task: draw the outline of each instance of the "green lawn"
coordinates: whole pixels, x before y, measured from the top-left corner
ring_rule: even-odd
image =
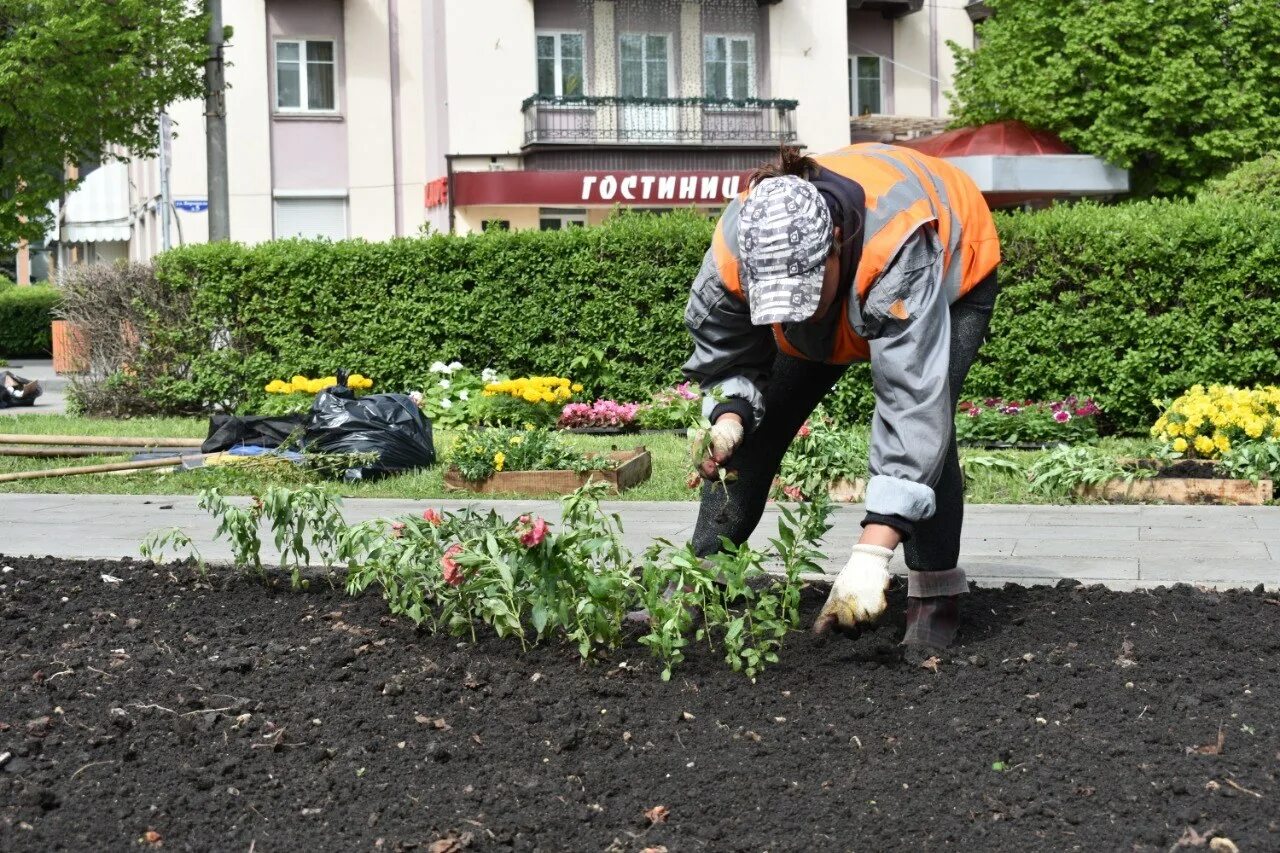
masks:
[[[222,467],[171,473],[102,474],[0,483],[0,492],[135,494],[192,494],[214,484],[229,493],[246,494],[278,481],[277,475]],[[203,437],[207,431],[207,420],[195,418],[142,418],[126,420],[28,414],[0,416],[0,433],[133,436],[137,437]],[[644,444],[654,456],[653,479],[620,495],[622,500],[693,500],[698,493],[684,486],[689,456],[686,441],[673,433],[622,436],[571,436],[569,441],[585,450],[607,451],[616,446],[625,449]],[[467,496],[445,488],[441,466],[433,469],[367,483],[331,483],[332,490],[348,497],[419,498],[424,499]],[[970,466],[967,499],[973,503],[1051,503],[1055,501],[1030,493],[1025,477],[1011,472]],[[128,460],[126,456],[102,456],[67,459],[36,459],[0,456],[0,473],[34,470]],[[1042,453],[1037,451],[994,451],[963,449],[961,458],[992,457],[1014,460],[1025,471]],[[1123,456],[1138,455],[1148,442],[1137,439],[1107,439],[1102,444]],[[439,429],[436,433],[437,451],[446,455],[457,434]]]

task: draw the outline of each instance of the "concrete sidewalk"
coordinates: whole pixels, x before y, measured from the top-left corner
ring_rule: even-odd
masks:
[[[1280,587],[1280,509],[1267,507],[1073,506],[978,505],[967,508],[961,563],[971,579],[983,584],[1041,584],[1069,578],[1122,590],[1184,582],[1223,587]],[[93,558],[138,557],[138,544],[153,530],[180,526],[195,540],[206,560],[228,560],[231,549],[213,541],[214,522],[197,508],[195,496],[38,495],[0,494],[0,554]],[[606,509],[621,514],[629,549],[638,554],[656,537],[683,543],[691,533],[698,506],[691,502],[611,502]],[[469,505],[494,509],[508,518],[530,512],[558,521],[560,505],[553,501],[416,501],[361,499],[346,501],[343,511],[349,523],[384,516],[421,513],[427,506],[448,509]],[[839,571],[858,535],[861,507],[843,506],[832,516],[835,524],[825,543],[827,572]],[[761,545],[776,532],[777,510],[770,506],[752,542]],[[899,557],[894,570],[904,571]]]

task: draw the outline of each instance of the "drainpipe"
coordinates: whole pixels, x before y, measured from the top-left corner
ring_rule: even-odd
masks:
[[[398,0],[387,0],[391,99],[391,124],[395,237],[404,236],[402,171],[401,154],[400,65]]]

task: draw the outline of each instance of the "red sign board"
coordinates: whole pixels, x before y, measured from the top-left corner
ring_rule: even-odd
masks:
[[[437,207],[446,204],[448,200],[448,177],[442,177],[431,181],[425,185],[425,207],[430,208]]]
[[[672,207],[692,205],[719,206],[746,189],[748,172],[726,171],[659,171],[628,170],[624,171],[516,171],[458,172],[453,175],[454,206],[503,205],[575,206],[606,205]]]

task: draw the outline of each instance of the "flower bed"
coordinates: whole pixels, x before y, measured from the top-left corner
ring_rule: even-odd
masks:
[[[829,850],[852,838],[871,850],[911,850],[943,837],[957,850],[1057,849],[1064,839],[1085,850],[1212,851],[1178,839],[1223,836],[1245,851],[1274,849],[1279,784],[1273,771],[1280,672],[1260,662],[1277,656],[1275,595],[1178,588],[1122,594],[1095,587],[976,589],[965,601],[957,662],[927,669],[905,665],[894,649],[903,629],[904,592],[890,592],[890,616],[852,638],[791,635],[778,663],[754,685],[724,665],[721,647],[692,642],[676,678],[664,683],[633,625],[609,657],[584,663],[558,646],[530,647],[483,632],[472,642],[392,618],[375,593],[354,598],[318,579],[297,595],[218,567],[202,578],[183,566],[6,557],[0,590],[7,658],[0,670],[0,720],[4,721],[0,811],[12,850],[523,850],[538,845],[566,850]],[[800,624],[813,619],[827,590],[810,587],[800,593]],[[918,826],[889,818],[927,814]]]
[[[577,403],[569,403],[563,408],[557,425],[559,428],[577,432],[607,434],[633,431],[637,428],[636,419],[639,403],[618,403],[612,400],[596,400],[593,404]]]
[[[545,493],[566,494],[591,481],[605,481],[617,492],[649,479],[652,472],[652,458],[646,449],[638,448],[633,452],[617,452],[609,454],[584,453],[570,446],[555,433],[544,429],[524,429],[492,428],[474,430],[459,437],[449,455],[445,481],[448,487],[483,493]]]
[[[955,421],[957,440],[960,444],[988,447],[1003,447],[1042,446],[1052,443],[1079,443],[1097,439],[1096,418],[1102,411],[1092,398],[1081,399],[1072,395],[1061,400],[1045,402],[1007,400],[1000,398],[988,398],[981,401],[961,401]]]
[[[316,394],[328,388],[343,384],[357,393],[371,389],[373,385],[372,380],[357,373],[348,375],[342,374],[313,378],[300,374],[295,375],[289,380],[273,380],[264,387],[265,392],[269,395],[268,400],[258,410],[257,414],[276,416],[290,414],[301,414],[309,411]]]
[[[838,502],[858,502],[864,498],[868,460],[868,436],[863,430],[837,428],[820,406],[800,429],[783,459],[775,482],[774,497],[798,501],[809,500],[819,495],[825,495]]]

